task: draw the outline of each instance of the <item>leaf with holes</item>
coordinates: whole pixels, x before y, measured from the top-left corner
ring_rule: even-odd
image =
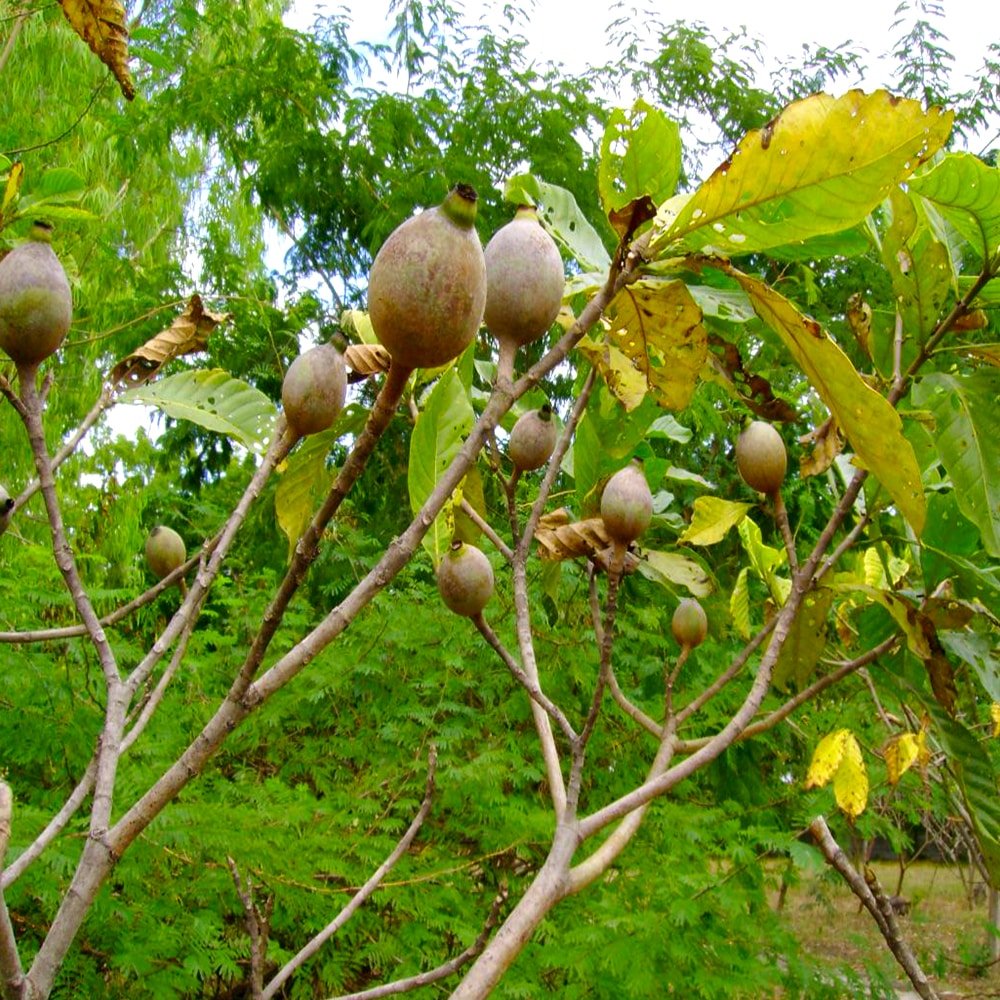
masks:
[[[786,690],[793,687],[797,690],[804,688],[827,645],[829,622],[829,614],[834,595],[832,590],[821,587],[806,595],[798,613],[794,619],[787,637],[782,647],[773,671],[772,680],[777,689]]]

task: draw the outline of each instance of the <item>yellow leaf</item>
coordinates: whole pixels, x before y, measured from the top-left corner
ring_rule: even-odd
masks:
[[[870,587],[885,590],[888,585],[883,565],[876,548],[872,547],[865,550],[863,557],[864,572],[866,585]]]
[[[128,33],[125,23],[125,8],[118,0],[60,0],[60,5],[71,26],[113,73],[126,99],[131,101],[134,97],[134,86],[127,66],[128,56],[127,45]]]
[[[14,162],[11,167],[6,182],[2,203],[0,206],[0,215],[6,214],[8,208],[18,197],[23,180],[24,170],[23,162]]]
[[[904,436],[900,416],[890,403],[863,380],[847,356],[816,322],[802,314],[794,305],[765,283],[726,265],[724,270],[733,277],[747,293],[758,315],[779,335],[853,447],[861,465],[879,480],[918,536],[922,531],[927,515],[920,470],[912,445]]]
[[[841,729],[829,734],[820,741],[815,750],[807,774],[805,785],[806,789],[825,786],[836,774],[840,766],[847,740],[854,739],[849,729]]]
[[[867,801],[869,783],[860,747],[853,734],[848,733],[843,749],[843,754],[834,781],[834,793],[837,804],[848,817],[854,819],[864,811]]]
[[[925,772],[932,759],[932,754],[927,742],[927,730],[922,727],[916,736],[918,759],[918,765],[922,773]]]
[[[701,322],[703,314],[682,281],[651,278],[627,286],[621,290],[609,306],[606,315],[610,323],[609,344],[626,356],[645,381],[648,391],[659,405],[671,409],[682,409],[689,403],[708,352],[706,331]]]
[[[730,598],[730,613],[738,633],[745,640],[749,640],[751,636],[749,583],[749,567],[744,567],[740,572]]]
[[[612,345],[597,343],[588,337],[581,340],[578,345],[578,349],[600,372],[612,394],[620,401],[629,413],[641,404],[647,393],[647,383],[643,374],[638,370],[629,357]]]
[[[995,738],[1000,737],[1000,704],[996,703],[992,703],[990,708],[992,723],[993,723],[992,736]]]
[[[692,520],[678,541],[696,545],[710,545],[721,541],[730,529],[744,519],[751,505],[746,503],[733,502],[714,497],[699,497],[694,502]]]
[[[707,597],[714,589],[710,578],[701,565],[680,553],[649,550],[640,550],[639,555],[641,560],[638,566],[639,572],[648,579],[668,585],[684,586],[690,593],[697,597]]]
[[[924,734],[903,733],[890,739],[884,749],[884,757],[887,769],[887,774],[890,784],[896,785],[902,776],[920,757],[920,750],[919,737]]]

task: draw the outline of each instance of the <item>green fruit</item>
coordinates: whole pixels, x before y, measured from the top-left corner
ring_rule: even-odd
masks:
[[[753,489],[768,495],[776,494],[781,486],[786,472],[787,456],[784,444],[780,435],[770,424],[762,421],[754,421],[739,435],[735,448],[737,466],[742,479]]]
[[[488,602],[493,592],[494,580],[492,566],[483,552],[472,544],[456,541],[442,560],[437,571],[438,588],[444,602],[449,609],[457,614],[471,617],[480,613]]]
[[[152,571],[160,580],[172,572],[186,560],[186,549],[182,538],[177,532],[166,526],[161,525],[154,527],[147,539],[145,546],[146,559]]]
[[[508,444],[508,456],[515,467],[522,471],[538,469],[546,463],[552,454],[557,440],[557,428],[551,418],[552,414],[551,406],[547,403],[540,408],[523,414],[515,424],[511,432]]]
[[[518,209],[514,219],[497,231],[486,247],[487,294],[484,319],[487,327],[500,343],[508,342],[517,348],[540,338],[549,330],[559,311],[563,296],[565,279],[562,259],[554,240],[541,225],[534,208],[523,206]]]
[[[608,480],[601,498],[601,513],[608,535],[617,542],[627,545],[639,537],[649,525],[652,515],[652,496],[644,474],[638,465],[631,464],[617,472]]]
[[[680,646],[684,647],[693,648],[701,644],[707,636],[708,628],[707,616],[699,602],[691,597],[681,601],[674,613],[671,624],[673,636]]]
[[[460,355],[473,340],[481,324],[486,297],[486,269],[482,247],[474,227],[477,195],[472,188],[461,184],[452,190],[441,205],[408,219],[393,231],[377,254],[369,275],[368,301],[370,318],[376,335],[389,352],[395,365],[407,368],[439,367]]]
[[[287,424],[299,437],[312,434],[331,427],[342,410],[345,402],[347,381],[345,364],[341,354],[333,345],[322,345],[306,351],[294,360],[287,370],[282,386],[282,401]]]
[[[0,262],[0,346],[17,365],[36,365],[56,351],[69,331],[72,315],[72,298],[68,280],[60,262],[49,244],[50,228],[36,223],[28,241],[14,248]]]

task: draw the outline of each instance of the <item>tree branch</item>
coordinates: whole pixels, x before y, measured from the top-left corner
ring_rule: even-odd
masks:
[[[0,977],[2,977],[3,996],[12,1000],[20,996],[24,980],[16,937],[2,890],[0,890]],[[13,800],[11,788],[6,782],[0,781],[0,872],[4,872],[4,864],[11,831]]]
[[[227,861],[237,893],[244,910],[244,918],[250,940],[251,950],[250,961],[251,965],[250,986],[252,1000],[262,1000],[264,965],[270,928],[270,921],[274,903],[274,894],[269,895],[266,900],[264,910],[261,910],[254,897],[252,880],[248,877],[245,882],[241,877],[235,860],[231,857],[227,857]]]

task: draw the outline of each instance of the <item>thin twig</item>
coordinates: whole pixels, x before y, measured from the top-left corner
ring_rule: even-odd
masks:
[[[250,941],[251,950],[250,959],[251,964],[250,987],[252,1000],[262,1000],[264,965],[270,928],[270,921],[274,904],[274,895],[269,893],[262,911],[255,898],[253,882],[249,876],[244,881],[240,874],[237,864],[231,856],[227,856],[227,861],[237,893],[243,907],[245,923]]]
[[[514,559],[514,552],[500,537],[496,532],[479,514],[467,500],[463,498],[459,507],[490,541],[509,563]]]
[[[17,38],[26,20],[30,13],[29,5],[26,1],[15,16],[15,19],[0,56],[0,74],[5,69],[6,65],[10,58]]]
[[[798,571],[798,561],[794,538],[789,521],[787,510],[780,490],[772,494],[773,513],[784,543],[790,570],[793,575]]]

